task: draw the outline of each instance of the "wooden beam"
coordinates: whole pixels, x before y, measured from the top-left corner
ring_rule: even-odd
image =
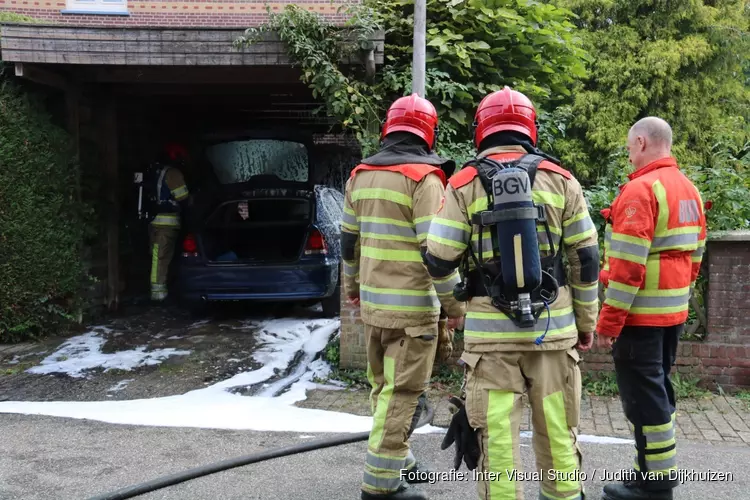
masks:
[[[35,65],[31,65],[24,63],[15,63],[15,75],[40,84],[53,87],[62,90],[66,90],[68,85],[67,80],[59,74],[40,67]]]
[[[95,66],[86,68],[81,72],[82,78],[89,81],[99,83],[158,84],[178,85],[235,84],[263,84],[267,85],[280,84],[299,83],[301,73],[299,69],[286,66],[245,66],[237,65],[232,67],[218,66]]]
[[[119,210],[118,177],[118,148],[116,104],[113,96],[109,94],[103,98],[101,113],[101,130],[102,158],[104,165],[105,188],[108,208],[107,237],[108,243],[108,281],[107,306],[110,311],[116,311],[119,306]]]

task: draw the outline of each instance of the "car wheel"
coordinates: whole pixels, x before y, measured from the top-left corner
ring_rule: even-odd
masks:
[[[332,317],[340,315],[340,286],[337,286],[334,291],[332,295],[322,300],[321,302],[323,313],[326,317]]]

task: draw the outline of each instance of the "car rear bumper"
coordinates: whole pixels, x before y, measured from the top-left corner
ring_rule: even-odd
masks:
[[[269,266],[249,266],[234,264],[209,264],[189,266],[181,266],[177,275],[177,292],[184,300],[194,301],[260,300],[273,301],[312,300],[326,298],[333,294],[336,288],[338,272],[338,263],[327,260],[323,262]]]

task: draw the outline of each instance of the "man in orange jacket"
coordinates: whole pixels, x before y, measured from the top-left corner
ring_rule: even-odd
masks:
[[[601,211],[607,220],[603,268],[600,279],[608,289],[596,328],[599,347],[612,347],[618,385],[625,414],[634,433],[637,453],[629,481],[605,486],[603,500],[671,499],[677,475],[674,421],[675,415],[675,397],[669,375],[676,358],[677,345],[688,314],[689,299],[699,272],[706,236],[706,223],[702,199],[696,187],[681,171],[671,154],[672,132],[670,126],[660,118],[648,117],[637,122],[630,130],[627,144],[630,162],[636,167],[609,210]]]

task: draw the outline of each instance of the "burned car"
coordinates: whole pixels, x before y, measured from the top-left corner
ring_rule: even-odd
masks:
[[[223,136],[207,141],[203,148],[208,175],[201,180],[195,206],[190,215],[189,229],[176,250],[176,291],[183,304],[198,309],[212,301],[276,301],[321,302],[324,313],[329,316],[338,314],[340,289],[338,243],[343,196],[339,190],[314,184],[315,165],[312,142],[308,138],[267,133],[263,134]]]

